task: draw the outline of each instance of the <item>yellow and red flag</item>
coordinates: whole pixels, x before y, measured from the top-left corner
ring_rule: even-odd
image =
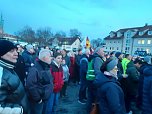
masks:
[[[88,36],[86,39],[86,48],[90,48],[90,42]]]

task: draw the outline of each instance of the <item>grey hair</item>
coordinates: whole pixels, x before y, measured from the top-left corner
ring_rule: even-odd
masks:
[[[94,52],[95,53],[99,52],[100,49],[105,47],[101,46],[100,46],[96,48]]]
[[[39,57],[38,57],[40,60],[45,57],[49,55],[47,54],[51,54],[50,50],[46,49],[41,49],[39,53]]]

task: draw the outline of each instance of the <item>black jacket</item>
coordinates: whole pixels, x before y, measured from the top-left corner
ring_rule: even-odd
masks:
[[[14,65],[12,63],[2,59],[0,59],[0,74],[2,77],[1,76],[0,95],[0,103],[2,106],[3,107],[7,107],[5,106],[11,107],[22,106],[24,110],[24,113],[27,114],[28,114],[28,110],[29,110],[28,106],[28,102],[26,94],[23,86],[22,83],[17,75],[14,71],[14,69],[13,71]]]
[[[40,102],[38,101],[42,100],[44,101],[48,99],[52,92],[53,88],[52,76],[50,70],[50,66],[47,64],[39,60],[37,61],[36,61],[34,66],[29,69],[29,72],[27,77],[26,86],[30,100],[34,102]]]

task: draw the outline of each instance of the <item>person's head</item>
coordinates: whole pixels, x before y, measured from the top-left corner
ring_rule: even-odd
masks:
[[[125,54],[125,58],[129,59],[127,60],[132,60],[132,56],[129,54]]]
[[[59,66],[62,62],[62,54],[60,53],[55,53],[54,56],[54,60]]]
[[[17,62],[18,55],[17,51],[17,47],[11,42],[6,40],[0,40],[0,58],[1,58],[10,62],[15,63]]]
[[[22,53],[23,52],[23,48],[20,44],[16,44],[17,50],[18,53]]]
[[[78,49],[78,55],[82,55],[82,49]]]
[[[96,53],[102,57],[104,57],[104,48],[102,47],[97,47],[94,52],[95,53]]]
[[[64,57],[62,60],[62,65],[65,65],[66,63]]]
[[[106,71],[112,73],[110,74],[114,74],[116,77],[118,69],[117,68],[118,61],[115,59],[110,59],[112,58],[108,59],[103,63],[103,64],[100,69],[102,73],[103,72]]]
[[[50,50],[46,49],[41,49],[43,50],[40,50],[38,58],[42,61],[48,64],[50,64],[52,59],[51,53]]]
[[[85,49],[85,53],[88,57],[90,54],[90,49]]]
[[[50,50],[49,46],[45,46],[45,50],[46,49]]]
[[[63,56],[66,56],[67,52],[66,49],[63,49],[61,52]]]
[[[112,57],[115,57],[115,53],[117,52],[113,51],[110,53],[111,58]]]
[[[34,52],[34,48],[31,44],[27,44],[26,46],[26,50],[30,53],[33,54]]]
[[[142,65],[143,64],[143,60],[142,60],[138,58],[137,57],[134,61],[134,65],[139,69]]]
[[[116,52],[115,54],[115,58],[116,57],[121,60],[122,58],[123,60],[123,54],[120,52]]]

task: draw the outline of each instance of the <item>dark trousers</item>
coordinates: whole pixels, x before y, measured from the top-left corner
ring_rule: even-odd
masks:
[[[87,98],[87,113],[90,114],[90,112],[92,108],[93,105],[92,104],[96,102],[97,102],[97,89],[93,87],[95,86],[92,85],[93,82],[92,81],[88,81],[88,85]]]
[[[79,100],[87,99],[86,98],[86,93],[87,85],[87,81],[85,79],[81,79],[80,81],[80,85],[79,96]]]
[[[66,93],[68,82],[64,82],[64,84],[60,93],[61,98],[62,96],[66,96]]]
[[[43,110],[43,107],[44,103],[43,102],[39,104],[36,102],[30,102],[30,104],[31,110],[30,108],[31,112],[30,114],[42,114]]]

